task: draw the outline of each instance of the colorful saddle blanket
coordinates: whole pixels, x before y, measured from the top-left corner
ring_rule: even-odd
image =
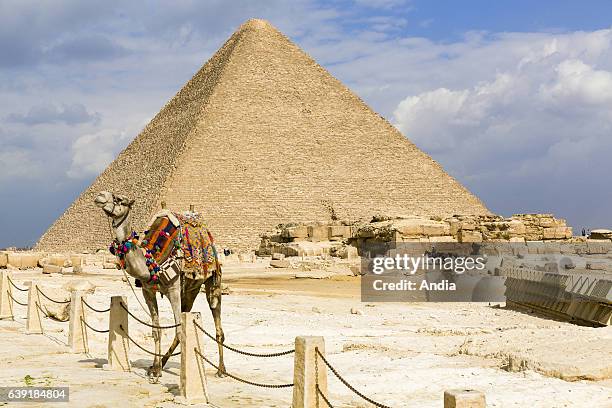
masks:
[[[158,265],[164,264],[170,257],[183,258],[183,270],[186,277],[193,279],[206,279],[213,273],[220,273],[218,258],[212,235],[200,217],[192,213],[181,214],[175,213],[170,213],[166,211],[156,215],[149,227],[141,244],[143,248],[152,255]]]

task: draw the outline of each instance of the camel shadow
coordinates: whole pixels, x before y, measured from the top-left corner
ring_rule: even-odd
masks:
[[[93,358],[89,359],[79,360],[79,363],[95,363],[95,368],[101,368],[108,363],[108,360],[107,359],[97,358]]]
[[[180,363],[168,361],[164,367],[163,372],[173,376],[177,376],[179,375],[176,371],[180,371]],[[135,368],[146,370],[153,364],[153,360],[145,359],[132,360],[131,363],[132,367]],[[171,371],[168,369],[177,369],[175,371]]]

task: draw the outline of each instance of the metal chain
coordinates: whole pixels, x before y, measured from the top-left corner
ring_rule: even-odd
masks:
[[[91,310],[95,312],[101,313],[105,313],[110,311],[111,308],[110,307],[107,309],[101,310],[103,309],[97,309],[88,304],[82,297],[81,299],[82,303],[86,306]]]
[[[26,292],[30,289],[28,288],[21,288],[16,285],[12,280],[10,277],[7,277],[8,280],[12,287],[13,287],[18,290],[24,292]]]
[[[319,387],[319,383],[318,364],[318,358],[316,354],[315,355],[314,363],[315,367],[315,385],[317,393],[319,393],[321,393]],[[316,403],[316,408],[319,408],[319,401],[318,394],[317,394]]]
[[[240,382],[247,384],[264,388],[273,388],[275,389],[280,388],[284,388],[293,387],[294,385],[293,383],[289,384],[268,384],[258,383],[246,380],[231,374],[225,371],[224,374],[228,375],[231,378]],[[205,360],[209,364],[213,367],[219,370],[219,367],[206,358],[197,348],[194,348],[195,353]]]
[[[223,347],[239,354],[255,357],[277,357],[287,355],[295,352],[295,349],[285,351],[281,352],[271,353],[253,353],[240,350],[227,345],[222,342],[218,341],[215,337],[210,334],[202,327],[198,323],[194,322],[194,325],[208,337]]]
[[[38,287],[37,288],[38,293],[42,294],[44,298],[54,303],[61,304],[66,304],[70,303],[70,300],[62,301],[58,301],[49,297]]]
[[[105,330],[100,330],[95,328],[91,326],[84,320],[82,316],[81,315],[80,319],[83,324],[88,328],[95,332],[102,333],[108,333],[109,331],[109,329]]]
[[[36,307],[42,312],[43,312],[44,316],[55,321],[60,322],[67,322],[71,319],[67,318],[64,320],[57,318],[48,313],[48,309],[47,311],[43,310],[39,303],[37,302],[35,302]]]
[[[133,318],[142,324],[155,329],[170,329],[175,328],[181,326],[181,323],[175,324],[176,325],[164,326],[156,326],[143,321],[130,312],[122,302],[120,304],[123,309]]]
[[[316,354],[319,356],[326,365],[339,380],[348,388],[354,393],[377,407],[382,408],[390,408],[390,407],[377,402],[369,398],[357,390],[343,378],[329,362],[325,358],[319,350],[318,347],[315,347]]]
[[[22,303],[18,301],[12,296],[11,292],[9,292],[7,293],[10,298],[11,299],[16,303],[22,306],[28,306],[28,304],[26,303]]]
[[[140,345],[134,340],[130,337],[128,333],[124,330],[122,325],[120,325],[121,330],[123,331],[125,335],[130,341],[131,342],[143,351],[151,355],[158,357],[163,357],[166,355],[162,354],[159,354],[155,352],[152,352],[146,349]],[[181,354],[181,352],[179,351],[175,353],[170,355],[171,356],[175,356]]]
[[[330,402],[321,390],[318,384],[316,384],[316,390],[318,394],[319,395],[320,395],[325,402],[329,408],[333,408],[333,407]],[[317,407],[318,405],[318,398],[317,400]]]

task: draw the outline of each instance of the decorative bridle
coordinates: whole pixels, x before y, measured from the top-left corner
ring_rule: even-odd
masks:
[[[133,231],[123,242],[114,237],[109,247],[109,251],[118,258],[121,269],[125,270],[125,255],[134,248],[142,248],[142,247],[139,241],[139,237],[136,231]],[[148,283],[152,283],[152,287],[153,291],[158,291],[160,282],[159,275],[161,269],[155,260],[151,251],[145,248],[146,253],[145,256],[146,264],[149,270],[150,276]],[[120,227],[127,218],[129,214],[129,209],[122,218],[116,223],[114,219],[111,223],[111,237],[115,235],[112,229]],[[109,214],[109,211],[104,210],[109,218],[113,218],[109,215],[113,214],[117,204],[113,198],[113,207]]]

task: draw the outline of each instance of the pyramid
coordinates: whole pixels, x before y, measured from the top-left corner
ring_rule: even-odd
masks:
[[[264,20],[249,20],[241,26],[211,58],[162,109],[130,144],[76,200],[42,236],[36,246],[38,250],[53,251],[93,250],[106,247],[110,240],[109,224],[103,212],[92,203],[100,190],[122,193],[136,199],[132,217],[133,227],[142,232],[151,215],[160,209],[163,201],[169,210],[184,211],[192,204],[204,217],[220,245],[235,248],[256,247],[261,233],[280,223],[330,220],[330,207],[340,219],[370,218],[373,214],[408,215],[490,214],[481,201],[445,172],[441,166],[418,148],[285,36]]]

